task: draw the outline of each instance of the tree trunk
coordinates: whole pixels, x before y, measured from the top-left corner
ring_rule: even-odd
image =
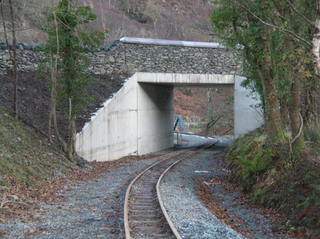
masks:
[[[0,0],[1,5],[0,6],[1,15],[2,19],[2,23],[4,31],[4,36],[7,47],[9,48],[9,44],[8,35],[7,28],[4,17],[4,3],[3,5],[4,0]],[[8,49],[10,59],[14,58],[12,56],[11,49]]]
[[[282,123],[280,109],[280,101],[278,97],[277,98],[276,84],[275,80],[271,71],[271,53],[270,48],[271,40],[269,34],[265,33],[262,37],[260,48],[264,51],[260,54],[264,54],[264,58],[260,64],[260,68],[258,72],[262,85],[264,93],[266,126],[266,130],[268,139],[268,142],[272,145],[282,144],[286,143],[286,140]]]
[[[68,129],[68,140],[67,151],[67,155],[69,160],[74,160],[75,154],[75,137],[76,133],[75,120],[76,117],[75,116],[72,112],[72,100],[73,99],[69,98],[69,115],[68,120],[69,124]]]
[[[73,161],[75,158],[76,153],[75,148],[75,140],[76,132],[75,121],[75,117],[73,116],[71,121],[70,124],[69,134],[70,136],[68,148],[68,158]]]
[[[12,57],[13,69],[13,78],[14,76],[13,83],[13,103],[14,101],[13,110],[15,115],[15,119],[16,117],[18,120],[19,115],[18,102],[18,80],[17,61],[17,45],[15,31],[15,18],[13,9],[12,0],[8,0],[9,2],[10,11],[10,15],[12,27],[11,34],[12,32],[12,49],[13,53]]]
[[[313,38],[313,46],[312,50],[314,61],[314,65],[315,71],[318,76],[320,76],[320,1],[318,0],[317,1],[317,16],[315,26],[315,30],[316,28]]]
[[[266,126],[266,130],[269,143],[276,145],[277,144],[282,144],[286,143],[284,131],[282,125],[281,115],[280,110],[280,103],[277,97],[275,89],[275,84],[274,80],[270,75],[270,73],[262,73],[261,70],[259,74],[262,81],[263,88],[265,99]]]
[[[284,129],[286,129],[286,128],[289,124],[289,118],[288,103],[287,99],[283,98],[281,99],[280,100],[280,111],[282,123]]]
[[[317,99],[317,91],[316,82],[318,79],[317,75],[316,77],[315,75],[316,79],[312,79],[312,84],[310,85],[307,83],[304,88],[304,101],[305,105],[303,111],[303,117],[306,125],[309,125],[318,124],[318,120]]]
[[[314,83],[312,87],[308,87],[309,89],[306,94],[307,104],[308,107],[306,112],[305,119],[306,119],[308,124],[313,123],[318,123],[318,118],[317,99],[316,101],[317,96],[317,92],[316,87],[317,83],[320,78],[320,0],[316,0],[316,14],[315,31],[313,36],[312,45],[312,52],[313,56],[314,70],[316,74],[316,78]]]
[[[51,77],[51,84],[50,101],[49,115],[48,120],[48,134],[49,140],[51,143],[53,142],[52,137],[53,136],[52,131],[52,126],[53,110],[55,101],[54,81],[54,72],[53,59],[53,55],[52,52],[50,57]]]
[[[57,19],[56,12],[53,12],[56,35],[56,50],[55,54],[51,53],[51,97],[48,125],[48,132],[50,140],[51,142],[52,140],[52,120],[53,122],[53,127],[59,143],[60,143],[62,147],[64,152],[67,154],[68,150],[67,144],[63,137],[61,136],[58,125],[57,118],[57,114],[56,110],[57,106],[57,82],[58,66],[58,62],[60,51],[59,35],[58,28],[58,24]]]
[[[57,70],[58,59],[58,55],[53,56],[52,54],[51,56],[51,90],[49,115],[48,126],[48,133],[50,141],[52,142],[52,121],[53,123],[53,127],[57,138],[62,147],[64,152],[67,153],[68,149],[67,148],[67,144],[66,142],[61,135],[58,126],[56,109],[57,101],[57,74],[58,68]],[[53,62],[53,58],[55,58],[54,63]]]
[[[57,101],[57,70],[58,55],[56,55],[55,58],[55,62],[52,64],[51,69],[51,96],[50,101],[51,99],[50,106],[49,116],[48,127],[48,132],[50,141],[52,141],[52,120],[53,122],[53,127],[58,140],[62,147],[65,153],[67,153],[68,149],[67,148],[67,144],[61,135],[58,126],[56,109]]]
[[[57,126],[56,105],[57,99],[57,84],[58,64],[58,60],[60,52],[59,34],[58,27],[56,12],[55,11],[53,12],[56,37],[56,51],[55,53],[51,52],[50,58],[51,64],[51,98],[49,114],[48,127],[48,133],[50,141],[52,141],[52,119],[54,122],[54,128],[59,141],[63,146],[64,150],[66,150],[66,144],[60,135],[59,130]]]
[[[293,157],[296,158],[303,152],[304,148],[304,144],[303,133],[302,129],[303,123],[302,118],[300,113],[301,97],[301,92],[300,81],[298,77],[293,75],[291,92],[289,104],[289,111],[290,121],[292,136],[293,139],[291,143],[292,143],[292,147]]]
[[[297,159],[300,155],[304,149],[304,141],[302,128],[303,126],[303,120],[301,114],[301,103],[302,105],[301,98],[301,74],[299,74],[299,69],[297,69],[297,59],[294,57],[289,57],[289,66],[287,70],[287,76],[291,82],[291,87],[288,105],[290,124],[292,136],[292,139],[290,143],[290,150],[292,154],[293,159]],[[296,49],[294,42],[289,38],[287,46],[290,51],[295,51]]]

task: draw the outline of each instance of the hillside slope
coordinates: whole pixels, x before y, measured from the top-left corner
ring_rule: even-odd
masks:
[[[5,111],[0,108],[0,187],[0,196],[4,189],[9,189],[19,183],[27,186],[32,185],[39,180],[48,179],[52,178],[62,173],[67,172],[69,167],[76,167],[75,164],[67,160],[63,154],[52,145],[48,143],[47,138],[43,136],[21,122],[16,120]]]
[[[213,6],[208,0],[78,0],[79,4],[91,6],[97,16],[97,20],[94,24],[97,29],[104,31],[108,30],[107,42],[126,36],[160,38],[168,39],[202,41],[212,41],[211,30],[210,16]],[[13,0],[17,19],[16,23],[18,31],[17,35],[20,42],[36,43],[40,43],[44,41],[47,36],[43,32],[44,13],[56,0],[33,0],[23,1]],[[0,41],[4,41],[3,29],[1,23],[0,30]],[[9,10],[5,6],[4,13],[9,14]],[[9,19],[8,15],[4,18]]]

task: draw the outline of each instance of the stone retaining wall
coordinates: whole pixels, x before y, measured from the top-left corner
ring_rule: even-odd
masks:
[[[173,46],[153,45],[126,43],[118,41],[107,46],[101,47],[99,51],[87,53],[91,61],[90,73],[101,75],[126,72],[132,73],[137,72],[191,73],[208,74],[234,74],[239,71],[239,65],[235,60],[235,58],[231,51],[225,48],[203,48],[180,46]],[[38,51],[36,47],[26,47],[20,43],[18,51],[19,70],[22,72],[29,71],[36,71],[43,56],[43,54]],[[10,66],[9,54],[7,49],[1,47],[0,52],[0,74],[5,74],[7,67]]]

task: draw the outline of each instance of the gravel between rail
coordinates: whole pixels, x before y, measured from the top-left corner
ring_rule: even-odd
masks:
[[[159,157],[151,159],[125,162],[94,179],[70,183],[65,185],[65,192],[60,195],[64,201],[53,204],[48,204],[41,202],[36,202],[41,209],[35,213],[38,220],[32,221],[10,220],[4,224],[0,223],[0,232],[6,233],[0,238],[9,239],[26,239],[30,238],[41,239],[60,239],[79,238],[87,239],[91,238],[124,239],[123,216],[123,207],[126,189],[129,183],[140,171],[154,163]],[[202,204],[196,194],[197,183],[193,179],[206,179],[225,174],[217,161],[213,159],[215,151],[204,151],[189,159],[184,160],[167,173],[161,185],[162,196],[170,215],[184,239],[209,239],[222,238],[231,239],[243,237],[220,221]],[[259,239],[265,238],[272,239],[280,238],[272,235],[268,220],[256,210],[249,211],[242,208],[237,208],[234,202],[237,200],[234,193],[224,195],[221,189],[218,193],[219,198],[226,195],[225,206],[246,218],[252,230],[258,230],[262,227],[267,227],[268,234],[257,234]],[[252,214],[259,217],[259,220],[252,220]]]
[[[0,224],[0,231],[6,233],[0,238],[11,239],[29,238],[44,239],[61,239],[80,238],[87,239],[91,238],[120,239],[124,239],[123,216],[123,206],[126,189],[130,181],[143,169],[155,162],[158,158],[153,159],[134,161],[126,163],[118,167],[104,173],[96,179],[85,181],[81,181],[65,185],[67,192],[61,195],[64,199],[63,202],[50,205],[42,202],[37,202],[42,210],[41,214],[35,215],[40,219],[37,221],[23,222],[17,219],[9,221],[5,224]]]
[[[188,159],[184,160],[167,173],[160,186],[160,190],[165,206],[171,218],[182,238],[189,239],[215,239],[226,238],[224,239],[246,238],[232,229],[210,212],[197,196],[198,182],[202,183],[215,177],[222,176],[226,174],[219,160],[214,156],[219,153],[221,159],[221,151],[212,151],[208,150],[200,153],[195,156]],[[216,188],[212,192],[213,197],[219,197],[221,204],[225,212],[229,214],[233,217],[234,223],[238,222],[237,217],[246,225],[237,225],[245,228],[250,231],[251,236],[247,238],[272,239],[276,239],[285,238],[272,233],[272,227],[273,225],[271,219],[266,217],[261,210],[249,208],[242,201],[238,199],[239,192],[228,192],[222,189],[222,184],[220,188]]]

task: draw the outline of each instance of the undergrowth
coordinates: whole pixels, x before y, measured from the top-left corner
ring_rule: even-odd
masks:
[[[288,220],[286,224],[291,225],[302,230],[319,230],[320,226],[320,156],[317,151],[320,139],[320,130],[310,129],[306,129],[310,131],[305,133],[306,137],[311,143],[307,145],[307,150],[294,166],[288,167],[288,158],[284,150],[279,149],[276,153],[272,153],[266,142],[266,137],[261,129],[260,129],[237,140],[230,148],[226,160],[228,166],[231,170],[230,180],[238,185],[248,196],[254,203],[277,209],[281,213],[287,216]]]
[[[49,144],[47,138],[35,132],[35,130],[16,120],[0,107],[0,184],[1,188],[10,188],[15,181],[26,185],[27,186],[32,186],[37,180],[48,179],[58,174],[67,172],[70,167],[75,166],[71,162],[66,160],[63,154],[53,146]]]

